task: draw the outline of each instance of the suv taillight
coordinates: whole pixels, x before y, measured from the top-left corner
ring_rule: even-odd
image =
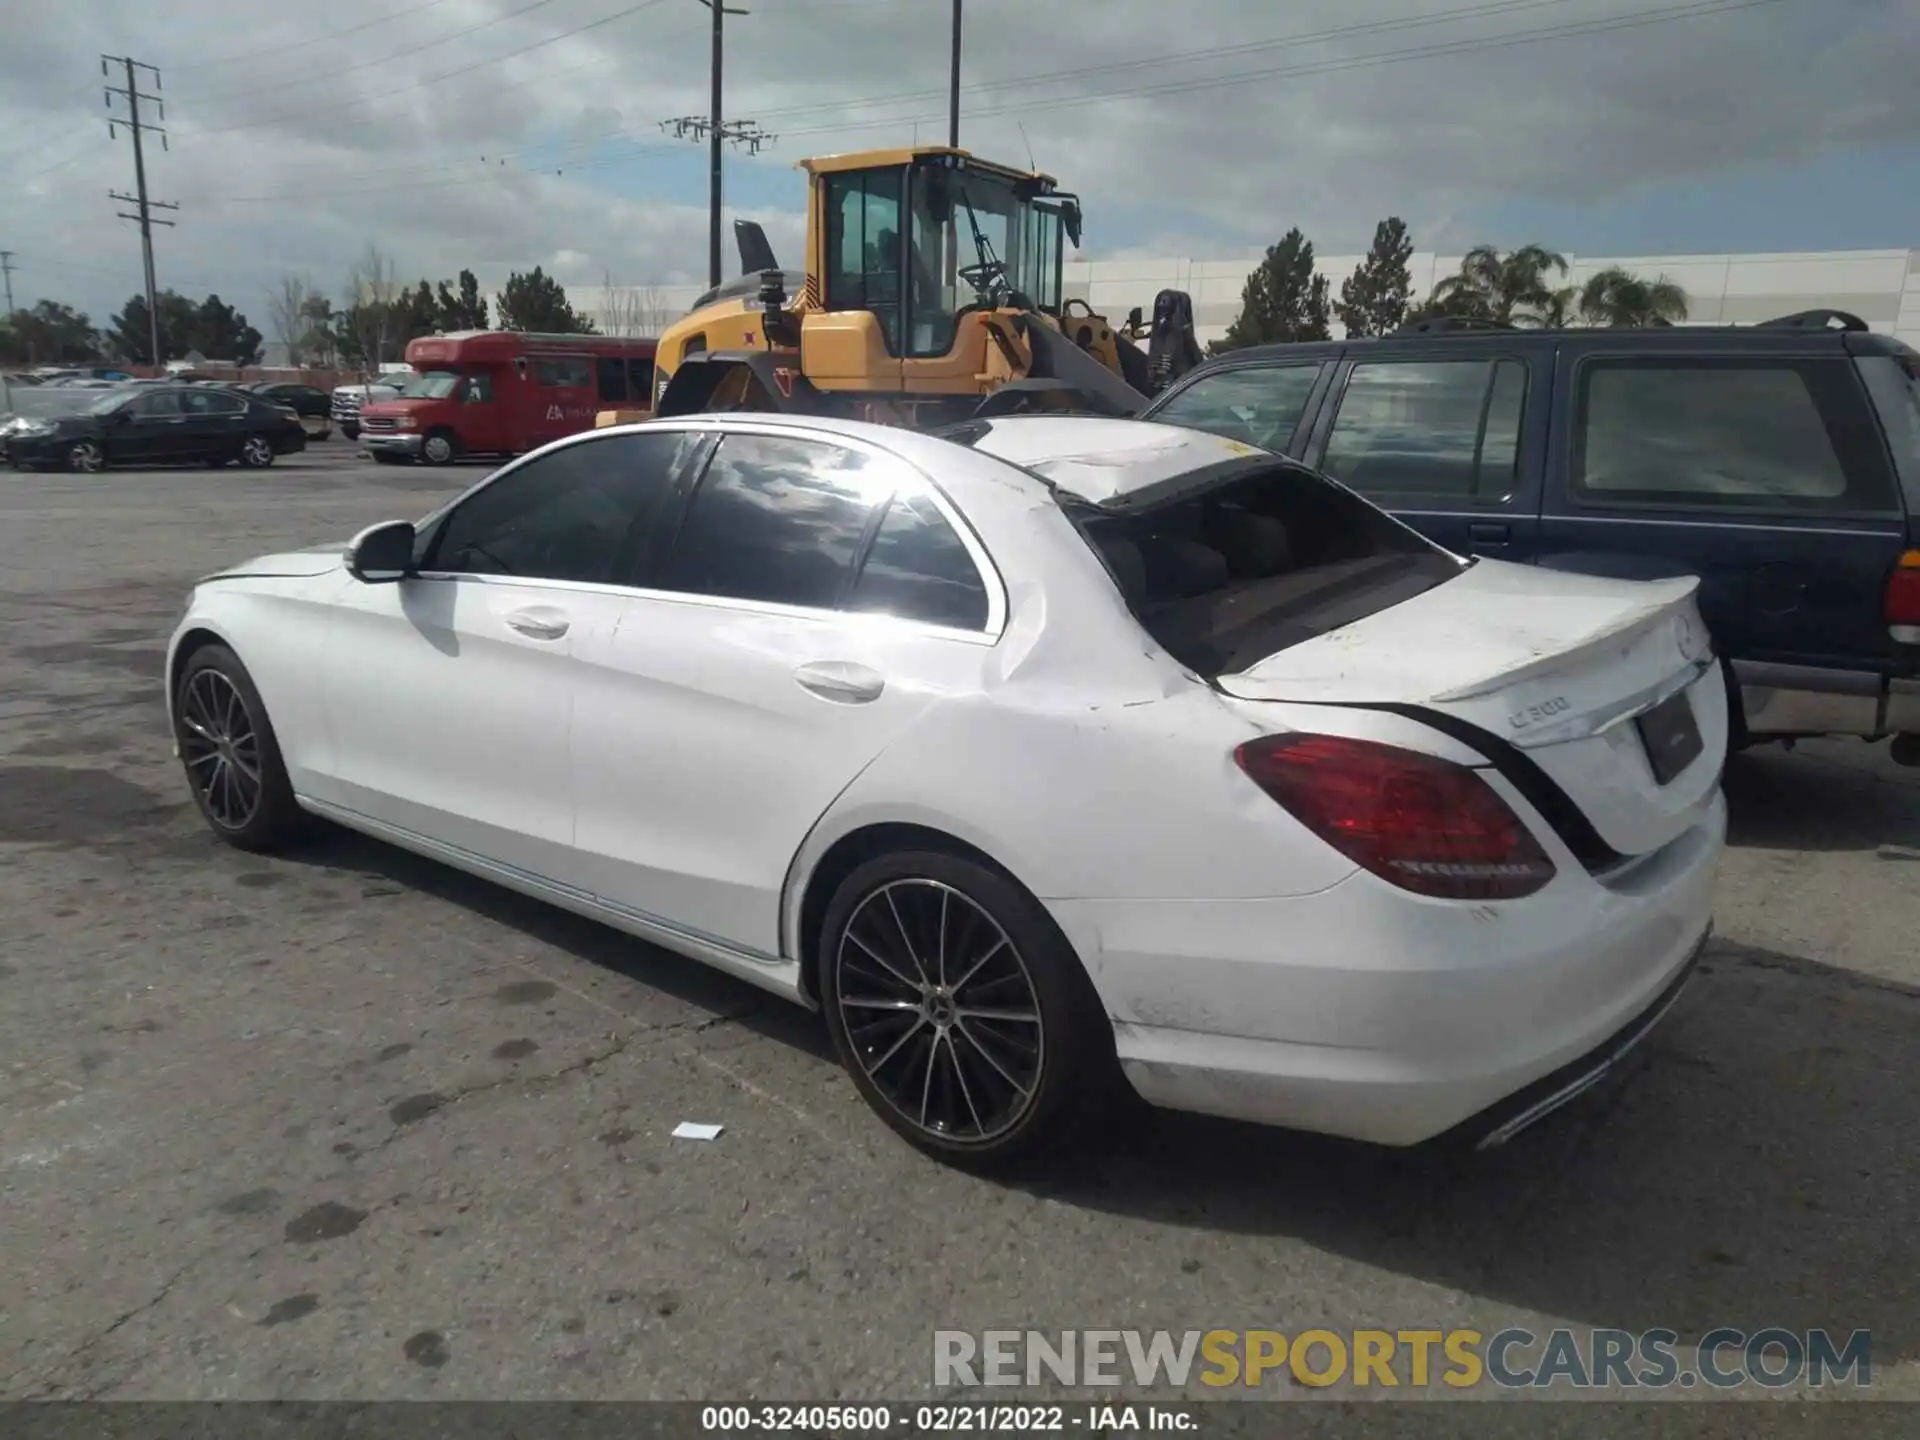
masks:
[[[1887,623],[1893,626],[1920,626],[1920,549],[1910,549],[1903,553],[1889,579],[1884,596],[1884,612]]]
[[[1276,735],[1247,742],[1234,751],[1235,762],[1258,786],[1324,841],[1372,873],[1404,889],[1427,896],[1464,900],[1513,899],[1541,890],[1554,876],[1555,866],[1517,815],[1476,772],[1451,762],[1386,744],[1325,735]]]

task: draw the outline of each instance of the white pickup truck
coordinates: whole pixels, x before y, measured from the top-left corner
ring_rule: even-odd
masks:
[[[349,441],[357,440],[360,432],[358,418],[362,405],[395,398],[412,372],[410,366],[383,366],[379,375],[367,381],[335,387],[331,393],[331,412],[333,421]]]

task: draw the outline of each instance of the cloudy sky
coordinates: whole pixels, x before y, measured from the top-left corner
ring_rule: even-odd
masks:
[[[1324,255],[1361,250],[1381,215],[1404,216],[1422,250],[1540,241],[1573,253],[1614,255],[1920,246],[1920,4],[1886,0],[965,0],[962,143],[983,154],[1036,161],[1084,197],[1087,254],[1234,257],[1299,224]],[[104,192],[132,187],[131,145],[106,135],[101,50],[159,66],[170,148],[147,157],[152,194],[182,207],[157,244],[160,281],[197,296],[213,288],[264,324],[266,288],[296,270],[336,293],[355,255],[374,242],[410,277],[475,269],[490,290],[512,269],[542,265],[568,283],[676,283],[705,274],[705,147],[663,134],[661,121],[707,108],[709,14],[697,0],[334,0],[328,5],[272,6],[221,0],[67,0],[12,9],[0,41],[0,246],[15,251],[15,299],[63,298],[102,319],[139,286],[138,237]],[[728,111],[779,137],[757,156],[728,156],[728,203],[763,219],[783,258],[798,256],[801,156],[944,136],[950,0],[751,0],[727,28]]]

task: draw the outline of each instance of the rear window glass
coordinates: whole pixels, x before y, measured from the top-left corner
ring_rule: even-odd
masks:
[[[1278,452],[1288,446],[1321,370],[1315,363],[1284,366],[1257,366],[1215,373],[1198,379],[1169,398],[1149,417],[1155,421],[1213,433]]]
[[[1143,628],[1171,655],[1206,678],[1238,672],[1272,654],[1405,601],[1459,574],[1461,562],[1360,498],[1299,465],[1277,464],[1237,473],[1219,483],[1135,512],[1118,513],[1063,496],[1061,503],[1103,562]]]
[[[1576,388],[1572,490],[1584,503],[1610,506],[1675,506],[1782,511],[1886,512],[1895,502],[1876,430],[1861,404],[1858,383],[1845,359],[1729,359],[1666,361],[1637,358],[1592,362],[1582,368]]]

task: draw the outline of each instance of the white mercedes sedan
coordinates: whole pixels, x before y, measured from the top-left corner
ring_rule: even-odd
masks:
[[[573,910],[822,1012],[853,1083],[890,1127],[940,1159],[981,1167],[1045,1155],[1107,1095],[1390,1144],[1500,1142],[1596,1081],[1672,1004],[1705,942],[1725,825],[1726,690],[1687,580],[1639,584],[1454,556],[1315,471],[1222,437],[1153,424],[1066,416],[979,420],[936,435],[848,422],[730,413],[603,429],[552,444],[505,467],[423,520],[377,524],[349,542],[254,560],[200,581],[168,652],[170,724],[192,793],[212,830],[234,846],[270,851],[320,816]]]

